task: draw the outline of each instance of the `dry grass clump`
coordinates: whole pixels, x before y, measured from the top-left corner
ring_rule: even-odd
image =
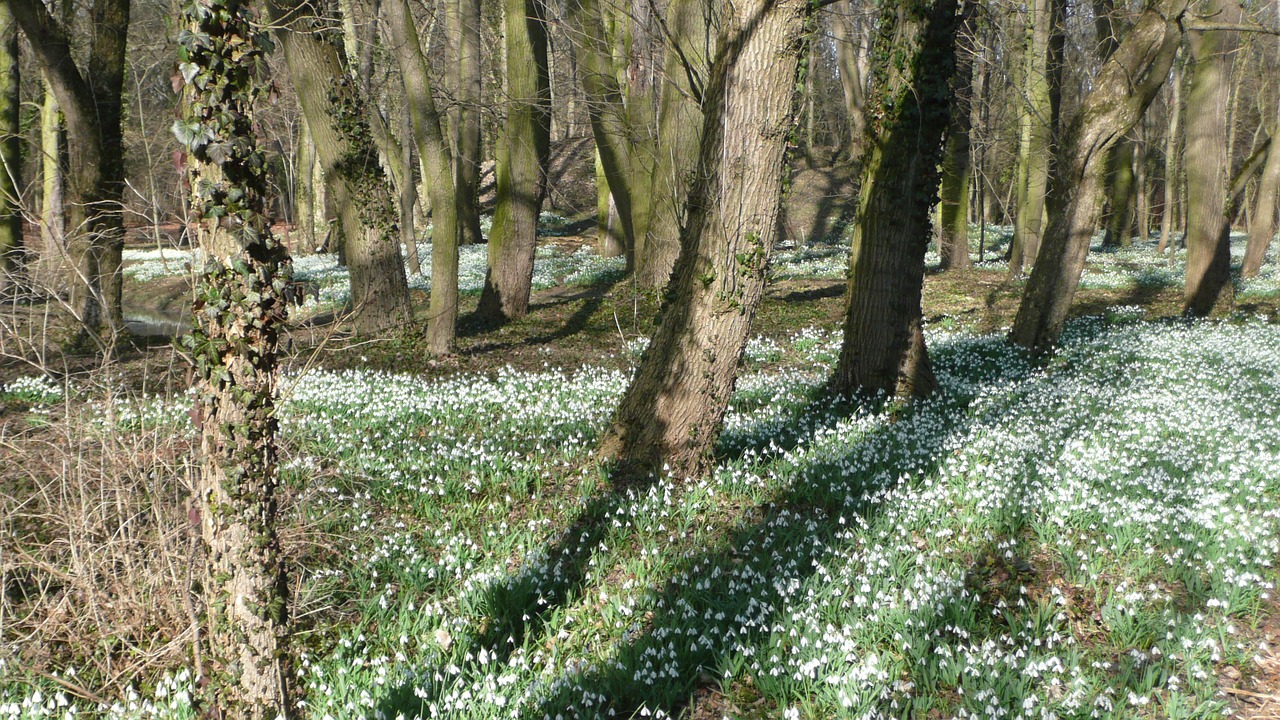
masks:
[[[196,567],[196,537],[185,510],[195,467],[192,440],[168,428],[121,433],[94,416],[90,407],[71,403],[51,409],[47,424],[33,424],[19,414],[0,419],[0,584],[0,655],[9,669],[48,677],[74,667],[84,687],[121,687],[145,681],[156,671],[181,665],[189,657],[192,637],[192,605],[188,597]]]

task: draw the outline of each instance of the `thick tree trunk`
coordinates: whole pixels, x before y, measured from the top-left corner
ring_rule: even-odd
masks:
[[[1023,103],[1020,112],[1016,205],[1010,263],[1010,274],[1016,277],[1035,261],[1043,234],[1053,132],[1048,56],[1052,23],[1051,0],[1035,0],[1030,6],[1032,10],[1026,33],[1022,80]]]
[[[937,0],[927,3],[902,1],[883,5],[872,57],[888,59],[875,62],[868,104],[869,117],[868,152],[862,170],[857,220],[852,243],[843,344],[830,387],[839,394],[886,392],[891,395],[925,396],[936,387],[924,340],[921,304],[925,254],[930,234],[930,215],[937,196],[944,137],[950,121],[951,103],[950,83],[955,73],[955,39],[960,21],[956,0]]]
[[[488,251],[488,271],[477,314],[491,323],[523,317],[528,312],[536,246],[537,224],[546,190],[550,143],[551,107],[545,3],[541,0],[506,0],[505,8],[507,87],[509,101],[504,129],[499,139],[496,173],[496,203]]]
[[[1223,111],[1230,99],[1232,59],[1239,40],[1237,31],[1216,29],[1188,31],[1191,68],[1191,77],[1187,92],[1186,143],[1184,160],[1188,192],[1187,258],[1184,309],[1190,315],[1205,316],[1221,304],[1229,306],[1234,298],[1230,275],[1230,222],[1228,186],[1232,170],[1228,147],[1228,123]],[[1218,23],[1239,24],[1243,15],[1236,0],[1200,0],[1196,12]]]
[[[26,256],[22,233],[23,227],[21,188],[22,166],[19,83],[18,29],[7,6],[0,4],[0,294],[13,296],[25,282],[23,278]]]
[[[404,85],[406,98],[412,117],[414,135],[432,208],[432,282],[426,339],[429,352],[439,355],[452,353],[455,347],[458,310],[458,260],[459,256],[458,203],[452,157],[444,136],[440,113],[435,103],[419,38],[406,0],[388,0],[385,7],[388,31]]]
[[[1179,59],[1175,61],[1171,83],[1169,109],[1169,122],[1166,136],[1163,199],[1163,207],[1161,216],[1160,235],[1157,252],[1163,255],[1169,246],[1177,215],[1178,189],[1181,183],[1180,178],[1179,158],[1181,154],[1181,131],[1182,105],[1181,101],[1182,81],[1182,65],[1179,51]]]
[[[342,246],[350,275],[352,324],[360,333],[374,333],[406,324],[410,319],[409,295],[395,212],[388,183],[380,165],[365,114],[363,98],[350,75],[344,71],[336,48],[316,33],[328,30],[306,5],[289,6],[273,0],[270,5],[275,31],[283,46],[292,81],[307,120],[324,173],[327,195],[332,196],[343,236]]]
[[[1272,139],[1257,191],[1246,251],[1243,262],[1242,275],[1247,278],[1256,276],[1260,270],[1277,229],[1278,200],[1280,196],[1280,107],[1277,107],[1276,114],[1271,135]]]
[[[253,106],[263,88],[253,75],[263,56],[247,7],[238,0],[198,0],[183,9],[184,41],[180,47],[180,71],[186,79],[183,124],[202,131],[182,134],[189,153],[191,203],[208,263],[199,281],[193,309],[197,324],[183,342],[194,358],[197,392],[194,419],[201,441],[201,462],[192,512],[200,524],[205,553],[203,653],[204,677],[197,680],[197,706],[209,716],[262,720],[293,716],[288,646],[289,608],[283,561],[275,529],[277,509],[277,346],[287,316],[286,285],[291,267],[287,249],[270,233],[264,160],[253,135]],[[199,37],[214,38],[213,44],[195,42]]]
[[[666,22],[669,38],[663,67],[665,81],[662,85],[658,123],[657,154],[651,189],[652,209],[642,252],[637,257],[636,279],[643,287],[662,288],[667,282],[680,251],[680,228],[683,221],[688,191],[696,168],[703,121],[701,101],[707,78],[708,66],[714,50],[706,0],[674,0],[668,5]]]
[[[940,198],[941,208],[939,248],[942,269],[964,269],[971,266],[968,239],[968,203],[972,173],[971,158],[972,103],[974,79],[974,60],[977,48],[976,14],[970,11],[964,19],[957,39],[956,60],[956,71],[951,84],[954,102],[943,158]]]
[[[793,91],[808,4],[802,0],[749,0],[727,6],[705,97],[705,116],[697,175],[690,193],[689,218],[681,237],[682,251],[674,269],[658,327],[602,443],[601,455],[617,461],[625,474],[666,469],[677,477],[694,477],[709,467],[755,310],[762,296],[779,213],[786,141],[794,122]]]
[[[1080,278],[1091,239],[1099,219],[1105,188],[1105,174],[1108,151],[1140,119],[1167,76],[1181,39],[1180,21],[1188,0],[1153,0],[1096,76],[1094,87],[1084,101],[1066,137],[1069,152],[1055,177],[1055,191],[1064,198],[1062,214],[1051,218],[1040,257],[1030,277],[1010,335],[1011,342],[1040,352],[1056,344]]]

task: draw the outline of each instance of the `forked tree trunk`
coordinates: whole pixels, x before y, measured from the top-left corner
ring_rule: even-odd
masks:
[[[1068,150],[1054,180],[1055,190],[1064,200],[1062,214],[1051,217],[1039,259],[1030,277],[1010,335],[1011,342],[1039,352],[1056,344],[1080,278],[1091,239],[1100,217],[1105,188],[1105,175],[1108,149],[1139,120],[1166,79],[1181,39],[1180,21],[1188,0],[1152,0],[1096,77],[1093,89],[1085,99],[1065,138]]]
[[[1257,191],[1247,245],[1241,274],[1247,278],[1256,276],[1260,270],[1277,229],[1278,199],[1280,195],[1280,108],[1278,106],[1271,135],[1272,139]]]
[[[352,321],[359,333],[374,333],[407,324],[410,319],[409,294],[396,217],[389,184],[381,168],[364,113],[364,100],[350,75],[344,71],[336,48],[317,33],[328,32],[324,22],[312,15],[311,6],[282,4],[291,0],[273,0],[269,4],[277,37],[283,46],[292,79],[324,172],[327,196],[332,197],[342,231],[344,256],[349,269]]]
[[[387,26],[404,87],[406,100],[410,109],[414,135],[432,208],[432,279],[426,340],[429,352],[439,355],[452,353],[455,347],[458,310],[458,268],[459,256],[458,201],[452,157],[444,135],[441,115],[435,103],[419,38],[406,0],[388,0],[385,6]]]
[[[689,198],[689,218],[681,237],[681,253],[674,270],[658,327],[602,443],[601,456],[617,461],[624,475],[657,470],[665,465],[675,477],[694,477],[709,467],[754,313],[762,295],[779,213],[787,136],[794,125],[793,89],[797,76],[800,42],[810,4],[801,0],[749,0],[727,6],[705,97],[705,116],[697,175]]]
[[[937,197],[943,142],[952,110],[949,84],[955,72],[955,39],[960,21],[957,0],[933,0],[927,3],[904,0],[883,5],[872,57],[895,60],[875,62],[868,104],[870,147],[863,166],[857,220],[853,234],[842,349],[829,387],[838,394],[873,393],[918,397],[929,394],[936,386],[924,340],[921,304],[925,254],[929,240],[931,212]]]
[[[939,248],[942,269],[965,269],[971,266],[968,238],[968,204],[972,174],[971,158],[972,102],[974,81],[973,72],[977,46],[976,13],[969,12],[964,19],[957,38],[956,71],[951,84],[954,101],[942,164],[942,175],[940,196],[941,208]]]
[[[710,9],[705,0],[674,0],[668,4],[666,23],[669,36],[663,67],[664,77],[660,100],[656,160],[650,193],[652,208],[642,252],[637,256],[636,281],[644,287],[661,288],[667,283],[680,251],[680,229],[686,207],[687,195],[697,163],[703,120],[701,99],[707,80],[708,65],[714,52],[712,32],[708,20]]]
[[[192,309],[197,324],[183,342],[194,359],[197,396],[193,416],[200,438],[201,463],[192,511],[198,514],[205,554],[203,629],[199,636],[204,677],[197,679],[196,705],[206,716],[259,720],[293,716],[288,640],[289,612],[283,561],[276,532],[277,500],[277,346],[287,313],[285,293],[291,266],[287,249],[272,235],[266,214],[268,192],[262,152],[257,148],[253,130],[253,107],[263,88],[254,75],[264,56],[246,5],[239,0],[199,0],[183,7],[179,70],[187,81],[183,97],[183,124],[200,131],[182,134],[189,153],[191,203],[207,262]]]
[[[19,81],[18,29],[7,6],[0,5],[0,294],[12,296],[25,283],[22,277],[26,252],[22,238],[21,176],[22,162],[21,143]]]
[[[1205,316],[1221,304],[1229,306],[1234,299],[1230,275],[1230,201],[1228,189],[1232,168],[1229,154],[1228,125],[1224,112],[1230,99],[1232,62],[1238,42],[1238,31],[1215,29],[1188,31],[1191,68],[1191,77],[1187,92],[1186,143],[1184,159],[1187,182],[1187,255],[1184,311],[1190,315]],[[1239,24],[1243,14],[1236,0],[1200,0],[1196,12],[1216,23]]]
[[[491,322],[512,320],[528,313],[536,247],[537,224],[546,190],[550,146],[551,106],[546,19],[546,6],[543,0],[506,0],[504,11],[507,61],[507,95],[509,99],[504,129],[499,139],[496,169],[496,203],[488,250],[488,271],[477,311],[479,316]]]

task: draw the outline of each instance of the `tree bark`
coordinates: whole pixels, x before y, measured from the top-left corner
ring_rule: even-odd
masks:
[[[1179,158],[1181,153],[1181,129],[1182,107],[1181,99],[1182,83],[1181,52],[1175,61],[1171,83],[1169,111],[1170,118],[1166,137],[1164,177],[1163,206],[1161,218],[1160,235],[1157,252],[1163,255],[1169,246],[1177,215],[1176,210],[1180,180]]]
[[[550,147],[551,107],[545,0],[505,0],[507,91],[509,101],[503,133],[499,139],[496,173],[496,203],[488,250],[488,271],[476,315],[490,322],[500,322],[522,317],[528,312],[536,246],[537,223],[546,191]]]
[[[1043,233],[1053,131],[1048,57],[1052,23],[1051,0],[1036,0],[1031,4],[1032,14],[1027,26],[1022,79],[1023,102],[1019,122],[1019,146],[1014,234],[1011,247],[1010,272],[1012,276],[1020,276],[1027,266],[1035,262]]]
[[[867,155],[862,170],[857,220],[852,243],[842,349],[829,387],[840,394],[883,392],[892,395],[920,397],[931,393],[936,385],[924,340],[921,304],[925,254],[930,237],[930,216],[937,197],[944,138],[953,110],[949,85],[955,73],[955,39],[960,21],[957,0],[934,0],[928,3],[905,1],[884,4],[873,51],[873,74],[868,106],[870,118]],[[973,12],[966,4],[966,17]]]
[[[666,26],[668,33],[659,110],[656,163],[651,185],[652,211],[642,251],[637,257],[636,280],[643,287],[660,288],[666,285],[680,251],[680,228],[683,221],[687,195],[696,168],[703,121],[701,102],[714,45],[709,19],[710,9],[706,0],[672,0],[667,9]]]
[[[709,468],[754,312],[762,296],[779,213],[786,143],[795,119],[793,92],[809,3],[799,0],[750,0],[725,6],[721,37],[705,95],[705,117],[696,178],[691,189],[688,221],[681,235],[681,252],[671,279],[657,329],[602,443],[601,456],[617,461],[623,474],[657,471],[664,466],[676,477],[691,478]]]
[[[21,188],[22,153],[20,119],[18,28],[7,6],[0,4],[0,293],[13,296],[25,282],[23,276],[27,257],[22,234],[23,226]]]
[[[1135,142],[1132,138],[1126,137],[1119,140],[1111,152],[1110,169],[1108,185],[1111,205],[1109,216],[1107,220],[1103,243],[1107,247],[1129,247],[1132,243],[1132,231],[1134,224],[1134,199],[1135,179],[1134,166]]]
[[[864,74],[861,54],[858,51],[858,44],[864,40],[850,27],[852,20],[842,15],[833,18],[833,33],[836,44],[836,56],[848,119],[850,140],[849,158],[859,162],[865,149],[866,131]]]
[[[196,707],[211,716],[263,720],[292,716],[288,643],[289,611],[283,561],[275,528],[277,511],[277,347],[287,314],[286,288],[291,265],[287,250],[269,230],[265,160],[253,134],[253,107],[263,88],[253,74],[263,59],[263,31],[253,30],[247,6],[239,0],[202,0],[183,7],[179,70],[185,80],[181,139],[188,148],[192,211],[199,222],[200,244],[207,258],[192,310],[197,324],[183,341],[194,361],[197,393],[193,416],[200,438],[201,462],[191,516],[200,524],[205,553],[204,601],[204,677],[197,680]]]
[[[404,85],[406,101],[411,112],[414,135],[432,208],[432,282],[426,339],[429,352],[438,355],[451,354],[455,348],[458,310],[458,261],[459,255],[458,200],[451,152],[445,140],[441,115],[435,103],[419,38],[406,0],[388,0],[385,7],[388,31]]]
[[[1093,89],[1085,99],[1066,136],[1070,151],[1055,177],[1055,190],[1064,200],[1062,213],[1051,218],[1039,259],[1030,277],[1009,338],[1013,343],[1041,352],[1056,344],[1082,272],[1092,235],[1098,223],[1105,189],[1104,176],[1108,154],[1116,140],[1136,124],[1166,79],[1181,39],[1180,21],[1188,0],[1152,0],[1096,77]]]
[[[317,190],[322,184],[316,182],[316,148],[306,124],[304,113],[300,113],[299,118],[296,157],[295,164],[297,169],[294,190],[295,224],[299,238],[294,249],[299,252],[315,252],[320,244],[321,237],[323,220],[317,221],[317,207],[322,207],[322,202],[318,203]]]
[[[1229,306],[1234,299],[1230,275],[1230,222],[1228,185],[1232,170],[1228,147],[1228,129],[1224,111],[1230,99],[1232,59],[1239,40],[1236,30],[1215,30],[1188,31],[1191,68],[1191,77],[1187,92],[1186,145],[1184,160],[1187,183],[1187,256],[1184,311],[1190,315],[1205,316],[1221,304]],[[1236,0],[1201,0],[1197,5],[1198,13],[1219,23],[1238,23],[1243,14]]]
[[[41,210],[40,214],[41,264],[46,283],[52,288],[57,286],[58,279],[66,277],[65,266],[64,177],[65,141],[62,120],[56,97],[49,85],[45,81],[43,102],[41,106]]]
[[[969,11],[962,23],[957,39],[956,60],[956,71],[951,84],[954,101],[943,157],[940,198],[941,206],[939,246],[942,269],[965,269],[971,267],[968,240],[968,203],[972,173],[971,156],[972,105],[974,78],[974,59],[977,51],[976,14]],[[966,4],[966,11],[973,6]]]
[[[319,35],[329,29],[313,15],[309,5],[284,6],[280,0],[272,0],[270,5],[275,32],[282,45],[294,85],[323,169],[327,194],[333,198],[342,232],[345,259],[349,268],[352,322],[358,333],[375,333],[406,324],[411,318],[408,288],[391,192],[379,162],[365,113],[364,100],[350,75],[344,71],[337,49]]]
[[[455,192],[457,197],[459,240],[463,245],[482,242],[478,196],[481,159],[480,123],[481,82],[482,78],[480,48],[481,5],[479,0],[450,0],[450,9],[447,23],[449,36],[454,40],[455,54],[452,68],[455,103],[449,114],[454,150],[453,156]]]
[[[1280,107],[1277,107],[1276,114],[1271,135],[1272,139],[1257,191],[1247,245],[1242,270],[1243,278],[1257,277],[1277,229],[1278,198],[1280,198]]]

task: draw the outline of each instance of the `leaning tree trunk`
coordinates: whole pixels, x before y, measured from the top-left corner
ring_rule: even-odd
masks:
[[[694,477],[709,467],[754,313],[762,296],[778,218],[785,167],[786,142],[795,118],[793,95],[809,3],[803,0],[751,0],[727,6],[705,97],[705,116],[697,175],[689,199],[689,217],[681,236],[682,249],[671,278],[658,327],[602,443],[601,455],[616,461],[625,475],[667,468],[676,477]]]
[[[1243,262],[1242,275],[1247,278],[1256,276],[1259,272],[1277,228],[1278,198],[1280,194],[1280,108],[1278,106],[1272,132],[1272,140],[1257,191],[1246,251]]]
[[[342,245],[350,276],[350,299],[353,325],[360,333],[374,333],[407,324],[411,317],[409,293],[390,187],[380,165],[367,122],[363,98],[350,75],[344,71],[336,47],[321,36],[330,29],[305,4],[287,5],[288,0],[273,0],[269,3],[275,32],[283,46],[290,73],[323,169],[327,194],[334,201],[343,238]]]
[[[23,283],[21,276],[25,263],[25,251],[22,234],[21,179],[21,129],[19,125],[19,72],[18,29],[7,6],[0,4],[0,292],[12,296]]]
[[[957,0],[905,1],[884,4],[873,50],[873,76],[869,102],[869,149],[862,171],[857,221],[852,242],[843,343],[830,388],[840,394],[885,392],[891,395],[924,396],[936,387],[925,344],[921,304],[925,254],[929,240],[931,212],[937,196],[944,137],[952,109],[950,83],[955,71],[955,38],[960,20]]]
[[[432,254],[431,291],[426,339],[429,352],[439,355],[451,354],[455,347],[458,310],[458,268],[459,258],[458,201],[452,157],[443,132],[442,119],[434,100],[421,44],[406,0],[389,0],[385,6],[387,26],[397,63],[399,67],[411,116],[415,143],[418,149],[432,209]]]
[[[1051,218],[1039,259],[1030,277],[1010,335],[1011,342],[1039,352],[1056,344],[1081,275],[1091,239],[1100,217],[1105,188],[1105,175],[1108,152],[1117,139],[1137,123],[1167,77],[1181,39],[1180,21],[1188,0],[1152,0],[1096,77],[1093,89],[1085,99],[1066,136],[1068,153],[1055,178],[1055,190],[1064,200],[1062,213]]]
[[[197,392],[194,418],[201,441],[201,460],[192,516],[198,512],[205,552],[202,676],[197,682],[197,704],[208,716],[256,720],[292,716],[288,646],[289,608],[283,561],[276,532],[277,499],[277,346],[287,315],[286,289],[291,266],[287,249],[272,234],[266,213],[268,192],[265,159],[254,138],[253,107],[264,87],[254,74],[264,61],[263,34],[251,23],[249,7],[241,0],[199,0],[183,7],[179,71],[186,81],[179,137],[188,149],[192,209],[207,262],[198,284],[193,309],[196,325],[183,342],[194,360]]]
[[[652,209],[641,253],[636,258],[636,280],[642,287],[657,288],[665,287],[680,251],[680,231],[692,176],[696,168],[703,118],[701,102],[709,62],[714,50],[706,0],[673,0],[667,7],[666,27],[669,35],[663,66],[665,81],[662,85],[659,109],[656,160],[650,193]]]
[[[971,158],[972,103],[974,80],[974,60],[977,51],[976,14],[970,11],[965,17],[957,39],[956,71],[951,84],[954,102],[943,158],[940,197],[941,209],[939,243],[940,260],[942,269],[965,269],[971,266],[968,241],[968,205],[972,173]]]
[[[537,223],[546,191],[550,147],[551,105],[545,1],[541,0],[505,0],[507,91],[509,101],[504,129],[499,139],[496,168],[496,201],[488,251],[488,271],[477,311],[479,316],[491,322],[505,321],[524,316],[528,312],[536,247]]]

